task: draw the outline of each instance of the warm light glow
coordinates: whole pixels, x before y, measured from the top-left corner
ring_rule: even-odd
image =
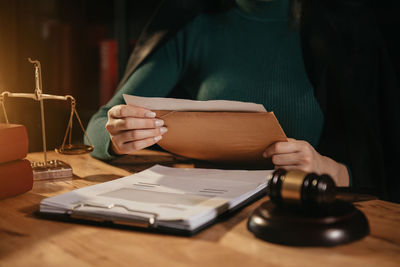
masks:
[[[258,225],[266,226],[267,225],[265,220],[264,220],[261,218],[257,216],[254,218],[254,222]]]
[[[341,239],[343,236],[344,235],[342,230],[336,229],[331,229],[333,230],[329,230],[327,234],[329,238],[334,240]]]

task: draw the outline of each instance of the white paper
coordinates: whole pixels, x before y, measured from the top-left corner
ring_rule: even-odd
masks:
[[[193,229],[214,218],[222,211],[220,207],[232,208],[258,192],[264,190],[272,174],[273,170],[257,170],[253,171],[188,168],[173,168],[156,165],[149,169],[120,179],[79,189],[57,196],[45,199],[41,203],[40,212],[67,213],[81,204],[85,204],[89,206],[79,207],[79,211],[117,217],[130,218],[143,217],[141,211],[157,214],[159,222],[172,227],[184,229]]]
[[[186,111],[220,111],[243,112],[267,112],[263,105],[254,103],[246,102],[223,100],[215,100],[199,101],[183,99],[168,98],[150,97],[142,97],[124,94],[123,96],[126,104],[136,106],[143,107],[152,110],[163,110]]]

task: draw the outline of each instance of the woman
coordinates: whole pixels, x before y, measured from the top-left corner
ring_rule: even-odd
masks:
[[[339,186],[347,186],[350,180],[347,165],[352,171],[352,182],[358,187],[376,188],[381,194],[386,192],[382,174],[383,166],[373,169],[379,177],[364,176],[367,164],[381,160],[378,156],[359,155],[367,160],[354,160],[354,153],[362,152],[366,143],[349,145],[366,126],[362,116],[356,118],[360,121],[348,123],[344,118],[362,113],[363,106],[348,106],[359,88],[357,73],[353,73],[349,62],[358,64],[358,58],[349,53],[342,37],[351,32],[353,25],[346,28],[336,22],[336,13],[323,1],[308,1],[303,3],[301,23],[298,29],[290,24],[299,12],[299,8],[286,0],[274,1],[237,1],[232,7],[218,12],[197,12],[209,5],[204,1],[193,1],[189,14],[180,11],[187,16],[177,29],[169,29],[160,42],[151,43],[158,33],[166,33],[161,30],[149,35],[155,23],[150,24],[142,37],[145,47],[155,47],[147,57],[145,49],[141,49],[141,43],[132,56],[119,90],[110,102],[96,113],[88,127],[88,132],[95,145],[94,156],[105,159],[121,154],[128,154],[156,143],[168,129],[163,126],[163,121],[154,118],[155,114],[151,110],[123,105],[122,93],[146,96],[177,96],[200,100],[217,99],[229,99],[261,103],[269,110],[273,110],[288,137],[290,142],[279,142],[265,149],[264,157],[270,157],[277,168],[293,169],[330,174]],[[340,18],[353,19],[352,10],[360,10],[361,6],[350,8],[345,5]],[[153,19],[156,23],[168,9],[172,1],[166,1]],[[371,47],[375,48],[375,39],[371,36]],[[358,15],[361,21],[365,19],[362,13]],[[329,156],[322,156],[315,148]],[[342,31],[335,31],[338,25]],[[362,40],[354,39],[356,44]],[[369,141],[368,135],[363,141]]]

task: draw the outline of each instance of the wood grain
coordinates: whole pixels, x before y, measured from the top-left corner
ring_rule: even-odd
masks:
[[[232,216],[191,237],[172,236],[128,230],[76,224],[37,219],[33,214],[38,208],[39,203],[43,198],[56,195],[78,188],[118,178],[130,174],[127,170],[110,165],[86,155],[72,156],[60,155],[50,152],[49,159],[60,159],[73,166],[74,178],[51,181],[37,181],[30,192],[0,201],[0,266],[208,266],[386,266],[400,266],[400,205],[379,200],[359,202],[355,205],[367,215],[371,229],[371,234],[360,241],[331,248],[302,248],[277,245],[256,239],[246,228],[247,219],[250,214],[265,198],[256,202]],[[159,152],[142,152],[135,155],[133,165],[139,166],[142,158],[146,167],[157,162],[149,161],[149,157],[156,156],[168,165],[183,164],[172,156]],[[28,154],[29,160],[41,160],[42,155],[38,153]],[[119,165],[130,165],[122,160]]]

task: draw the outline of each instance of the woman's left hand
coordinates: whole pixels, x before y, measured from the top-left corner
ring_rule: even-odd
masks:
[[[268,147],[262,155],[267,158],[272,158],[272,162],[275,166],[275,169],[282,168],[286,170],[300,170],[309,173],[313,172],[319,175],[324,174],[328,174],[334,179],[337,186],[349,186],[349,175],[346,166],[318,153],[309,143],[305,141],[288,138],[288,142],[277,142]]]

